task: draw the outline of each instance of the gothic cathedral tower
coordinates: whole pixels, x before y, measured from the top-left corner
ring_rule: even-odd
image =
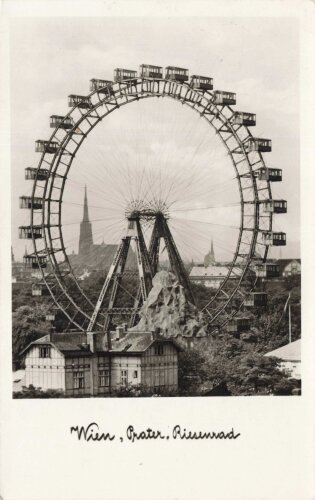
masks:
[[[84,203],[83,218],[80,224],[79,250],[79,256],[87,256],[92,249],[93,242],[92,229],[92,225],[89,219],[88,209],[87,194],[86,186],[85,185]]]
[[[211,240],[211,249],[209,253],[205,256],[204,261],[204,267],[207,267],[211,265],[215,265],[216,261],[215,260],[214,249],[213,244],[213,240]]]

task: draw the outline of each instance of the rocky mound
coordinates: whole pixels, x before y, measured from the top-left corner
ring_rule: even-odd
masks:
[[[131,331],[150,331],[158,329],[161,335],[168,337],[175,337],[179,336],[188,337],[202,337],[207,335],[207,325],[205,315],[186,299],[183,286],[179,284],[174,274],[166,271],[159,271],[153,279],[153,286],[147,298],[140,311],[140,321]]]

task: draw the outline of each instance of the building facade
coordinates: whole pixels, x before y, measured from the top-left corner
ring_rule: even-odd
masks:
[[[194,266],[191,271],[189,275],[189,279],[193,282],[198,284],[202,284],[207,287],[211,288],[218,289],[228,274],[229,272],[229,267],[221,265],[209,265],[208,267],[200,266]],[[232,274],[230,276],[231,279],[238,279],[241,275],[241,269],[234,269]]]
[[[104,344],[103,333],[83,333],[49,334],[30,344],[22,353],[25,359],[25,372],[23,384],[27,388],[30,384],[43,390],[52,389],[58,389],[64,391],[67,396],[79,397],[86,396],[100,396],[115,392],[121,389],[140,386],[155,392],[170,391],[176,391],[178,387],[178,353],[180,348],[172,339],[168,339],[154,335],[150,332],[129,332],[122,338],[112,338],[111,347],[109,351]]]

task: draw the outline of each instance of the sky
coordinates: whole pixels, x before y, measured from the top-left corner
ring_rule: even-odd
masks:
[[[137,70],[140,64],[172,65],[189,68],[190,74],[208,75],[214,78],[214,88],[234,91],[237,95],[236,109],[257,113],[255,135],[272,139],[273,151],[265,155],[267,166],[283,168],[283,182],[272,184],[273,197],[287,199],[289,214],[277,216],[274,227],[287,233],[287,247],[282,249],[281,257],[299,257],[300,221],[299,178],[299,61],[298,24],[293,18],[183,18],[45,18],[13,19],[11,26],[10,46],[11,54],[12,242],[16,259],[22,258],[26,240],[18,240],[18,225],[28,224],[28,213],[18,208],[18,196],[30,193],[31,185],[24,178],[24,167],[37,165],[40,155],[34,152],[35,139],[46,139],[50,136],[49,115],[68,113],[67,96],[72,93],[83,95],[88,94],[90,78],[112,79],[114,67],[124,67]],[[232,256],[239,210],[228,206],[237,202],[237,185],[230,182],[233,172],[216,137],[209,137],[207,126],[190,111],[171,101],[154,100],[127,106],[104,121],[82,147],[65,192],[63,214],[64,234],[69,252],[77,250],[79,223],[82,217],[83,189],[87,185],[95,242],[116,242],[124,230],[124,212],[127,202],[137,190],[143,191],[153,179],[157,190],[165,192],[167,185],[172,187],[170,197],[174,210],[173,229],[175,239],[187,258],[201,259],[213,238],[217,258],[227,260]],[[195,208],[198,203],[212,205],[213,209],[203,215],[179,216],[185,207]],[[139,188],[143,164],[148,170],[148,177]],[[185,181],[182,187],[172,188],[179,177]],[[159,184],[160,172],[166,184]],[[31,243],[27,241],[27,249],[31,250]],[[274,255],[280,257],[278,248]]]

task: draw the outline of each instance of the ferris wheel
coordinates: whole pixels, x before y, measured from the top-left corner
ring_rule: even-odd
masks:
[[[194,295],[182,256],[197,241],[196,224],[220,226],[219,220],[208,222],[207,213],[213,207],[212,199],[221,197],[222,178],[213,188],[214,168],[220,169],[220,159],[199,142],[198,132],[189,130],[190,120],[201,120],[206,142],[211,133],[229,168],[231,178],[238,201],[225,204],[233,210],[237,206],[238,224],[231,225],[236,237],[231,249],[222,235],[222,249],[230,252],[226,274],[203,308],[212,330],[226,324],[241,308],[266,305],[267,296],[263,288],[263,279],[278,275],[277,265],[267,260],[269,247],[286,245],[286,234],[273,228],[273,216],[287,211],[287,201],[272,198],[271,183],[282,181],[282,170],[266,165],[263,154],[271,151],[271,140],[254,136],[250,129],[257,124],[254,113],[235,111],[236,93],[213,89],[213,78],[196,75],[189,77],[187,69],[170,66],[163,67],[141,64],[139,72],[118,68],[114,70],[114,80],[90,79],[90,93],[86,96],[72,94],[68,96],[69,114],[50,116],[50,127],[54,129],[48,140],[37,140],[35,149],[41,156],[38,167],[26,167],[26,179],[33,181],[31,196],[20,197],[20,207],[30,209],[30,224],[19,227],[20,237],[32,240],[32,251],[23,257],[25,264],[41,271],[43,285],[48,289],[56,305],[67,317],[71,326],[83,330],[108,329],[113,315],[126,315],[131,325],[135,323],[140,306],[147,298],[155,274],[160,268],[163,253],[168,256],[169,267],[183,286],[188,300],[194,304]],[[65,196],[69,184],[76,185],[80,195],[87,180],[91,183],[90,192],[102,197],[102,218],[97,218],[104,236],[116,228],[116,249],[104,281],[93,297],[85,289],[73,268],[65,235],[68,214],[78,205],[73,197],[67,203]],[[128,252],[133,244],[138,280],[134,290],[127,290],[133,303],[128,306],[117,305],[117,295],[126,266]],[[99,126],[109,121],[116,126],[98,139],[110,147],[104,168],[90,168],[91,151],[87,145]],[[170,129],[187,145],[189,153],[179,156],[170,137]],[[144,137],[150,127],[155,143],[151,141],[147,159],[142,153]],[[159,125],[159,110],[170,106],[170,99],[174,104],[164,126]],[[78,175],[71,175],[79,166],[81,150],[86,158],[81,183]],[[118,156],[126,134],[135,149]],[[119,113],[128,108],[132,108],[132,121],[126,126]],[[185,110],[185,120],[181,118],[181,123],[171,123],[181,104]],[[194,162],[199,151],[203,169],[198,170]],[[207,214],[198,222],[189,214]],[[113,206],[116,201],[119,215],[116,221]],[[136,115],[141,105],[144,110],[142,119]],[[150,96],[155,98],[155,108],[148,104]],[[167,160],[165,152],[168,148],[171,160]],[[190,204],[189,192],[193,200]]]

